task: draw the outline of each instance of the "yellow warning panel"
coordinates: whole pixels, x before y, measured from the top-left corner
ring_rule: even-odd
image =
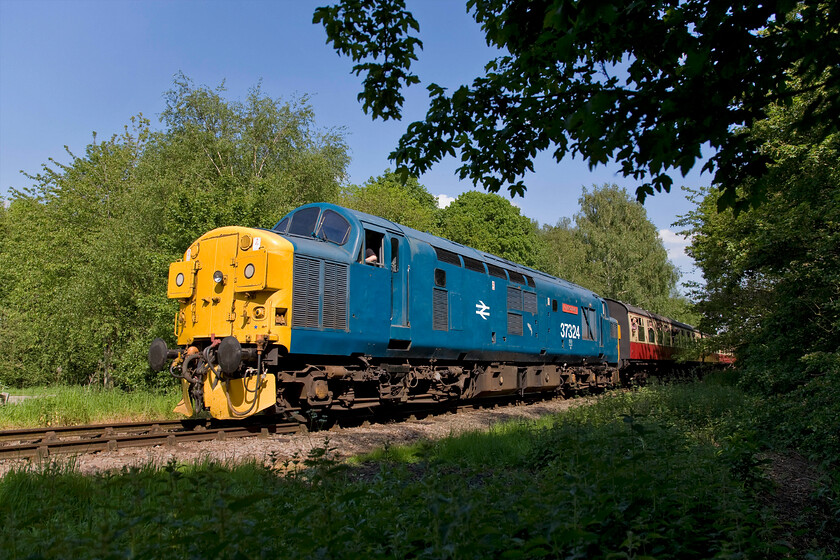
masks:
[[[250,376],[243,378],[228,380],[220,380],[212,371],[208,371],[208,375],[204,383],[204,401],[213,417],[219,419],[236,419],[248,417],[271,406],[276,403],[276,377],[271,374]]]

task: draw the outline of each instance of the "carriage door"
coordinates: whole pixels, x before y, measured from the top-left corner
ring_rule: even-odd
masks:
[[[400,346],[405,346],[406,350],[410,340],[408,294],[408,244],[402,235],[388,231],[391,284],[391,348],[400,350]]]

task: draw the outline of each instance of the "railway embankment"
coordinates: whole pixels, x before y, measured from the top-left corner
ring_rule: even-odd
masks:
[[[190,459],[173,455],[165,462],[85,474],[71,461],[23,465],[0,479],[0,515],[5,520],[0,545],[7,553],[42,557],[179,556],[216,557],[466,557],[610,557],[701,558],[732,556],[747,558],[830,558],[837,554],[831,506],[832,486],[825,467],[803,456],[804,464],[784,461],[792,455],[775,447],[761,430],[766,417],[756,412],[762,404],[732,386],[706,383],[649,387],[604,395],[590,404],[534,418],[508,418],[436,438],[419,437],[360,445],[351,456],[343,440],[352,430],[290,436],[310,442],[289,455],[270,451],[259,460],[233,461],[206,455]],[[450,415],[404,422],[407,432],[445,420]],[[359,426],[358,441],[375,426]],[[784,506],[794,494],[798,510]],[[794,476],[805,464],[809,477]]]

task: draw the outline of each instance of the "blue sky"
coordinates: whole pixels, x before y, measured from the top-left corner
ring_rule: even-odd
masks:
[[[424,45],[415,69],[422,83],[407,90],[403,122],[375,122],[363,113],[356,98],[361,81],[350,73],[351,60],[339,57],[326,42],[322,26],[311,24],[313,10],[327,0],[164,1],[160,0],[0,0],[0,196],[31,183],[20,172],[36,173],[49,158],[68,162],[64,146],[81,155],[95,130],[101,139],[120,132],[131,116],[142,113],[156,123],[164,106],[163,93],[172,86],[173,75],[181,71],[196,83],[215,87],[224,80],[230,98],[240,99],[261,79],[264,93],[276,99],[309,94],[319,128],[343,128],[351,150],[350,182],[359,184],[390,166],[387,157],[407,123],[422,118],[428,102],[425,86],[432,82],[451,88],[473,81],[494,54],[486,45],[478,26],[466,13],[464,0],[407,0],[408,7],[419,21]],[[546,154],[536,159],[535,173],[527,177],[528,193],[513,202],[529,217],[545,224],[575,213],[582,187],[615,182],[633,192],[637,184],[616,174],[617,166],[600,166],[591,172],[582,160],[555,161]],[[681,253],[682,242],[673,235],[672,222],[692,207],[676,186],[671,193],[649,198],[645,205],[675,263],[687,274],[692,262]],[[434,194],[453,198],[473,186],[455,177],[456,161],[450,157],[419,180]],[[679,184],[695,187],[709,184],[709,176],[693,172]]]

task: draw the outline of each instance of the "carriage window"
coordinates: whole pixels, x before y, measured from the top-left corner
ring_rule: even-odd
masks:
[[[655,331],[652,327],[648,327],[648,339],[650,343],[656,344]]]
[[[341,245],[346,243],[350,229],[350,225],[344,217],[331,210],[325,210],[322,217],[319,232],[319,236],[328,241]]]
[[[634,330],[637,334],[637,335],[639,342],[645,342],[645,332],[644,327],[643,325],[639,326],[639,325],[634,323]]]
[[[289,218],[285,216],[273,229],[273,231],[280,233],[285,233],[289,222]]]
[[[382,253],[383,247],[384,234],[373,231],[365,230],[365,243],[361,250],[360,261],[367,264],[377,266],[382,266],[383,257]]]
[[[462,255],[465,267],[469,270],[471,270],[483,273],[485,272],[484,263],[476,259],[468,257]]]
[[[291,217],[291,223],[289,227],[288,233],[293,235],[310,236],[314,233],[317,218],[321,209],[317,207],[310,207],[296,211]]]

